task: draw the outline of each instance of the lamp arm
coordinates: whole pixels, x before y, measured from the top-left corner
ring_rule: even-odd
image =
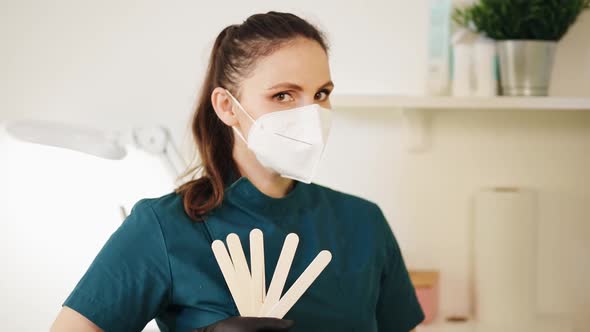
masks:
[[[133,129],[132,132],[133,140],[138,148],[156,155],[163,159],[169,170],[175,178],[181,175],[188,165],[182,156],[179,150],[176,146],[168,129],[161,126],[156,127],[138,128]]]

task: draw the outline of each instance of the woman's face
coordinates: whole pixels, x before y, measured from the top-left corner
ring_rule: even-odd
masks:
[[[256,119],[267,113],[294,108],[316,103],[326,108],[331,108],[329,96],[334,87],[331,78],[327,54],[317,42],[306,38],[297,38],[283,46],[270,55],[262,58],[256,62],[255,66],[250,75],[241,81],[238,100],[247,113]],[[253,122],[235,105],[234,112],[238,121],[237,127],[246,136]]]

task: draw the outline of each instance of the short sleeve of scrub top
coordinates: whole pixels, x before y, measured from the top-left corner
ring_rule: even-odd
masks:
[[[158,222],[147,200],[141,200],[133,206],[128,217],[110,237],[79,282],[63,304],[77,311],[90,320],[104,331],[139,331],[169,303],[172,283],[165,242]]]
[[[321,250],[331,250],[332,261],[284,317],[296,321],[290,332],[328,332],[333,331],[384,332],[408,332],[421,322],[424,318],[396,239],[380,208],[372,202],[319,185],[296,182],[294,187],[284,198],[272,198],[261,192],[244,176],[226,186],[223,203],[207,215],[204,222],[193,222],[185,212],[181,195],[171,193],[160,197],[140,200],[123,223],[112,235],[64,303],[89,319],[105,331],[139,331],[154,317],[161,331],[190,331],[239,314],[211,250],[211,244],[215,239],[225,240],[228,234],[234,233],[239,236],[249,264],[249,232],[256,227],[264,233],[265,279],[268,290],[285,237],[291,232],[299,235],[299,243],[283,291],[283,295]]]

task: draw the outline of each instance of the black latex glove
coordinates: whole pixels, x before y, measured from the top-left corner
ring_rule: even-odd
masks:
[[[284,332],[290,330],[294,323],[294,321],[274,318],[269,318],[247,317],[237,316],[235,317],[231,317],[217,322],[211,325],[194,330],[191,332]]]

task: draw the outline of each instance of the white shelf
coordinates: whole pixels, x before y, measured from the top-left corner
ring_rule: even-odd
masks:
[[[440,110],[449,109],[475,109],[490,110],[494,109],[517,110],[581,110],[590,111],[590,98],[550,97],[507,97],[503,96],[491,97],[448,97],[426,96],[382,95],[339,95],[335,94],[331,98],[333,108],[381,108],[404,109]]]
[[[427,124],[431,112],[446,110],[525,110],[584,111],[590,111],[590,98],[550,97],[508,97],[504,96],[488,97],[455,97],[384,95],[335,95],[330,98],[333,109],[368,109],[375,108],[396,110],[401,113],[405,135],[405,146],[408,151],[417,152],[426,150],[429,145],[429,138]]]

